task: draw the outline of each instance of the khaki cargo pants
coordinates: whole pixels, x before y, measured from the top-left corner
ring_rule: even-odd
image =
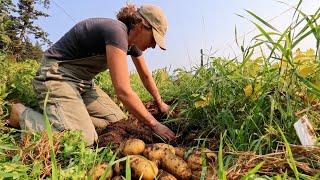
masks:
[[[46,103],[46,113],[54,131],[73,130],[82,130],[85,139],[89,145],[93,144],[97,139],[97,134],[95,128],[104,128],[110,123],[126,118],[126,116],[117,105],[113,102],[109,96],[93,83],[94,76],[107,68],[106,61],[103,56],[96,56],[88,58],[80,59],[63,62],[45,58],[43,58],[41,67],[39,69],[32,83],[41,109],[44,109],[45,98],[47,93],[49,93],[49,97]],[[41,131],[45,130],[43,112],[40,113],[28,107],[22,114],[20,118],[20,123],[21,129],[32,131]]]

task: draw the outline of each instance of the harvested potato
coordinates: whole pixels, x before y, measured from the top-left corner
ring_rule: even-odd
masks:
[[[134,177],[138,178],[142,177],[142,179],[147,180],[152,180],[156,177],[158,173],[158,169],[155,163],[147,159],[142,156],[135,155],[131,155],[130,158],[130,167],[132,168]]]
[[[215,153],[209,149],[205,148],[204,147],[203,151],[208,159],[209,159],[215,162],[217,160],[217,156],[216,153]],[[201,150],[200,153],[201,155]]]
[[[144,152],[145,148],[145,144],[142,140],[138,139],[128,139],[125,143],[123,149],[123,151],[122,151],[124,155],[138,155]]]
[[[151,150],[148,154],[145,154],[145,158],[146,156],[149,160],[154,161],[160,161],[164,155],[165,155],[166,151],[162,149],[153,149],[155,150]]]
[[[191,153],[187,158],[187,162],[192,171],[199,170],[201,170],[202,166],[201,153],[202,152],[208,163],[214,163],[216,160],[216,155],[215,153],[208,149],[204,148],[201,152],[201,150],[197,150]]]
[[[160,167],[161,163],[161,161],[159,160],[153,160],[151,161],[155,163],[157,167]]]
[[[160,170],[158,178],[158,180],[177,180],[177,178],[176,178],[171,174],[163,170]]]
[[[107,163],[102,163],[104,164],[100,164],[94,167],[93,172],[93,179],[96,180],[100,178],[104,173],[107,169],[108,165]],[[107,175],[106,173],[106,179],[111,179],[113,175],[113,172],[111,167],[110,170],[108,173]]]
[[[172,153],[175,154],[175,148],[171,145],[163,143],[155,143],[154,145],[153,143],[153,148],[159,148],[163,149],[168,150]]]
[[[201,155],[193,153],[194,154],[190,154],[187,159],[187,163],[189,167],[190,167],[192,171],[199,170],[201,170],[202,166]]]
[[[148,159],[152,161],[161,160],[163,156],[167,153],[171,153],[175,154],[175,150],[173,146],[163,143],[158,143],[148,146],[147,147],[144,152],[143,155],[148,158]]]
[[[175,149],[175,155],[180,156],[178,157],[184,158],[184,155],[186,151],[186,149],[182,147],[174,147]]]
[[[172,174],[178,179],[190,179],[191,177],[191,171],[188,167],[188,164],[181,158],[171,153],[166,153],[161,162],[162,166],[164,169],[165,170]]]

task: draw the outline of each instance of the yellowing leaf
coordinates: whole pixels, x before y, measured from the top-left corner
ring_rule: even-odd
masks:
[[[208,105],[211,98],[212,98],[213,94],[210,92],[209,92],[204,96],[200,96],[200,100],[196,101],[194,104],[196,108],[202,108]]]
[[[202,100],[198,100],[200,101],[196,101],[194,104],[195,107],[198,108],[202,108],[208,105],[208,101]]]
[[[300,76],[304,77],[304,78],[312,74],[316,71],[317,67],[318,66],[312,65],[308,65],[310,66],[305,65],[307,66],[302,66],[301,69],[300,67],[298,71]]]
[[[302,52],[301,51],[299,47],[295,52],[294,55],[294,61],[303,57],[305,57],[305,54]]]
[[[246,96],[247,97],[251,96],[253,92],[253,88],[251,84],[250,84],[248,85],[244,88],[245,97]]]
[[[194,97],[198,97],[199,95],[200,94],[195,94],[195,93],[190,96]]]
[[[255,59],[254,62],[254,63],[259,65],[263,64],[264,60],[262,57],[259,57]]]
[[[314,50],[310,48],[310,49],[307,50],[305,54],[307,55],[305,56],[311,57],[315,56],[315,54]]]
[[[320,81],[318,82],[314,82],[313,84],[316,88],[320,89]]]

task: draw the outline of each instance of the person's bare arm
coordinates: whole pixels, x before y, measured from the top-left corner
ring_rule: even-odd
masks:
[[[150,71],[149,71],[143,55],[142,55],[138,57],[131,57],[133,61],[138,72],[140,78],[144,86],[152,96],[154,100],[162,112],[168,113],[168,112],[170,108],[166,103],[164,103],[161,97],[155,82]]]
[[[130,83],[126,53],[122,50],[118,48],[111,45],[106,45],[107,63],[110,73],[113,85],[116,93],[119,98],[124,105],[129,111],[131,113],[144,123],[152,128],[154,132],[167,139],[173,139],[175,136],[173,132],[168,128],[157,121],[147,110],[135,92],[131,89]]]

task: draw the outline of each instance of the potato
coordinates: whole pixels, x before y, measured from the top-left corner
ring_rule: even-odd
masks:
[[[201,170],[202,166],[201,157],[201,155],[193,153],[194,154],[190,154],[187,159],[187,163],[191,170],[195,171],[196,170]]]
[[[161,160],[152,160],[152,162],[154,162],[157,167],[160,167],[161,163]]]
[[[128,139],[125,143],[123,149],[123,151],[122,151],[124,155],[138,155],[144,152],[145,148],[145,144],[142,140],[138,139]]]
[[[203,151],[208,159],[214,162],[216,162],[217,158],[217,155],[212,151],[210,149],[204,148]],[[201,154],[201,151],[200,152]]]
[[[188,164],[192,171],[198,170],[202,170],[201,152],[203,152],[203,154],[206,159],[208,163],[214,163],[216,160],[216,154],[210,150],[205,148],[201,151],[202,150],[197,150],[191,153],[186,159]]]
[[[166,153],[161,162],[162,166],[164,169],[165,170],[172,174],[178,179],[190,179],[191,177],[191,171],[188,167],[188,164],[181,158],[171,153]]]
[[[163,143],[157,143],[150,146],[147,146],[147,147],[144,152],[143,155],[148,158],[148,159],[152,161],[161,160],[165,153],[171,153],[175,154],[175,150],[173,146]]]
[[[167,150],[168,150],[172,153],[175,154],[175,148],[172,146],[168,144],[162,143],[155,143],[154,145],[153,143],[153,148],[161,148]]]
[[[151,150],[145,157],[147,157],[149,160],[154,161],[160,161],[165,154],[166,152],[166,150],[162,149],[153,149],[155,150]]]
[[[107,163],[102,163],[104,164],[100,164],[94,167],[93,170],[93,179],[96,180],[100,178],[104,173],[107,169],[108,165]],[[107,175],[106,173],[106,179],[111,179],[113,175],[113,172],[111,167],[110,170],[108,173]]]
[[[184,155],[186,151],[186,149],[182,147],[174,147],[175,149],[175,155],[180,156],[178,157],[184,158]]]
[[[151,161],[150,161],[142,156],[135,155],[131,155],[130,157],[129,155],[130,161],[130,167],[132,168],[134,177],[138,178],[142,177],[143,180],[152,180],[156,177],[158,173],[158,169],[155,163]]]
[[[177,178],[176,178],[171,174],[163,170],[160,170],[159,175],[157,179],[160,180],[177,180]]]

